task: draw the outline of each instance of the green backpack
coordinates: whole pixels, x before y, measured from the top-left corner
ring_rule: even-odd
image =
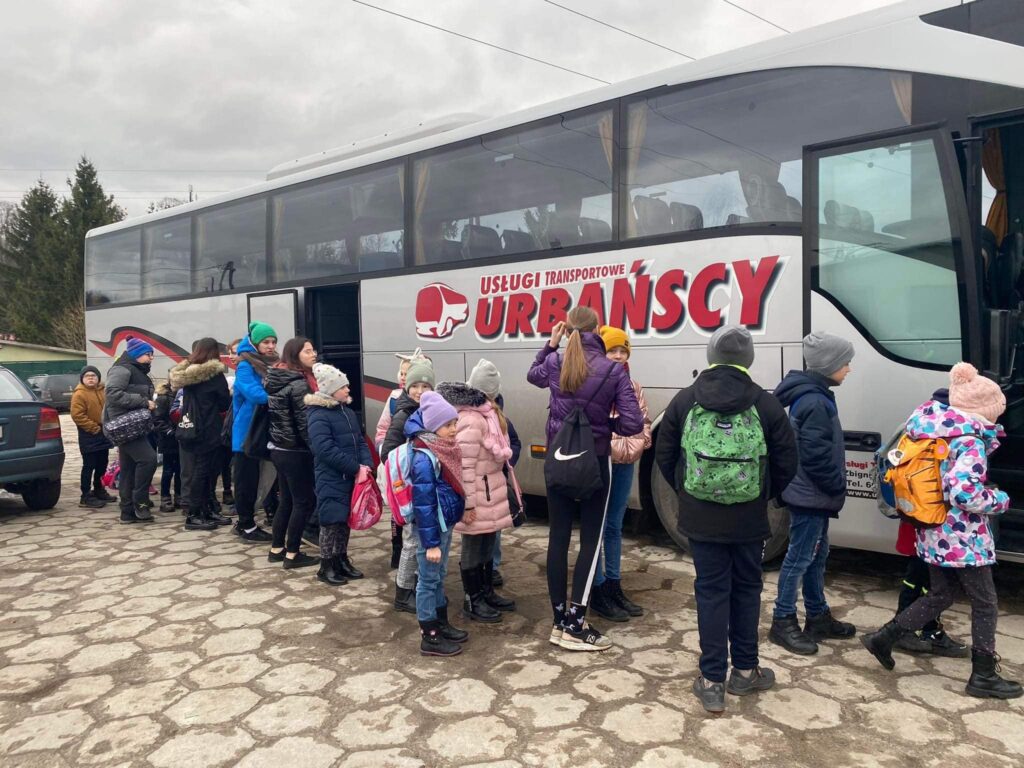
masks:
[[[752,501],[762,495],[764,470],[767,454],[767,447],[762,426],[755,407],[751,407],[741,413],[726,415],[705,409],[696,403],[688,413],[683,429],[681,444],[684,453],[685,471],[683,486],[687,493],[695,498],[727,505]]]

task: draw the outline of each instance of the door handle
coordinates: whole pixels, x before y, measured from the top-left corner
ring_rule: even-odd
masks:
[[[854,451],[874,453],[881,445],[882,439],[880,433],[874,432],[852,431],[844,431],[844,442],[846,451]]]

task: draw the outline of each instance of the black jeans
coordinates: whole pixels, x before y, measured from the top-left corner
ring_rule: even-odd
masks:
[[[120,467],[119,486],[120,506],[123,511],[133,511],[136,506],[149,503],[149,488],[157,466],[156,452],[147,437],[142,437],[118,447]]]
[[[220,461],[220,471],[222,488],[225,494],[232,494],[232,458],[233,454],[230,446],[221,448]]]
[[[897,615],[905,610],[919,598],[928,593],[930,586],[930,581],[928,565],[916,556],[908,556],[907,561],[907,568],[903,578],[902,585],[898,598]],[[933,632],[939,628],[938,618],[930,621],[922,628],[924,632]]]
[[[219,461],[219,446],[212,447],[202,447],[198,449],[189,449],[181,448],[181,453],[191,468],[191,475],[189,484],[188,511],[190,515],[198,515],[209,503],[216,477],[217,462]]]
[[[749,671],[758,665],[758,626],[761,602],[763,542],[733,543],[712,543],[690,539],[689,543],[696,571],[695,590],[701,656],[699,666],[704,679],[711,682],[725,682],[730,652],[734,668]]]
[[[998,612],[998,607],[991,566],[958,568],[929,566],[930,590],[897,616],[896,623],[904,629],[913,630],[922,629],[928,622],[934,620],[953,604],[958,583],[969,599],[971,606],[972,643],[974,648],[990,655],[995,654],[995,634]]]
[[[309,452],[301,451],[271,450],[271,458],[277,471],[280,494],[280,502],[273,521],[273,548],[285,547],[288,552],[298,552],[301,545],[301,537],[307,521],[316,504],[313,457]]]
[[[260,473],[260,460],[248,457],[243,452],[235,452],[233,456],[232,463],[236,510],[238,517],[237,525],[240,530],[249,530],[256,526],[254,509],[258,490]]]
[[[163,465],[161,481],[160,492],[162,498],[171,497],[173,482],[173,490],[175,495],[181,498],[181,467],[180,454],[176,452],[163,454]]]
[[[474,569],[479,566],[485,565],[493,560],[495,544],[497,533],[475,535],[465,533],[462,537],[462,543],[460,568],[466,570]]]
[[[609,457],[599,457],[601,487],[588,499],[578,501],[555,491],[548,490],[549,536],[547,559],[547,577],[550,601],[556,612],[566,610],[566,586],[568,574],[568,555],[571,543],[574,514],[580,514],[580,550],[574,569],[571,598],[573,603],[587,605],[599,558],[599,551],[607,510],[610,487],[610,469],[611,461]]]
[[[102,478],[106,471],[109,461],[109,449],[81,454],[83,462],[80,478],[81,495],[85,496],[96,490],[102,489]]]

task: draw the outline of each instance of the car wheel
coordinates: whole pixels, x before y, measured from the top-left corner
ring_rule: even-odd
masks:
[[[50,481],[42,480],[35,483],[22,493],[22,497],[27,507],[32,510],[38,511],[51,509],[58,503],[61,492],[61,481]]]

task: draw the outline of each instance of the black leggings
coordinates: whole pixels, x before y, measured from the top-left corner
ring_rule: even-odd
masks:
[[[907,568],[903,578],[902,585],[898,598],[897,615],[906,609],[918,599],[928,593],[930,585],[930,578],[927,564],[915,555],[907,557]],[[930,621],[922,628],[924,632],[930,633],[939,629],[940,625],[938,618]]]
[[[240,530],[247,531],[256,527],[255,516],[255,506],[260,476],[260,459],[252,458],[241,452],[235,452],[232,461],[234,491],[237,516],[237,526]]]
[[[215,471],[218,458],[219,447],[199,450],[187,450],[182,447],[181,452],[191,460],[192,473],[189,485],[188,511],[190,515],[198,515],[209,504],[216,478]]]
[[[549,596],[552,604],[556,609],[565,610],[568,569],[568,557],[572,536],[573,517],[578,512],[580,516],[580,550],[574,569],[571,599],[573,603],[584,605],[588,603],[592,584],[596,571],[607,509],[610,487],[610,457],[599,457],[601,488],[588,499],[577,501],[556,491],[548,490],[549,536],[547,559],[547,573]]]
[[[302,534],[308,519],[316,504],[314,470],[312,454],[302,451],[271,450],[271,458],[277,472],[280,495],[280,502],[273,521],[273,533],[272,548],[284,547],[289,552],[298,552],[301,546]]]
[[[232,460],[233,454],[230,446],[226,446],[221,448],[220,463],[220,472],[222,487],[225,494],[232,494]]]
[[[160,490],[162,498],[170,497],[172,492],[172,481],[174,494],[180,498],[181,496],[181,471],[180,454],[177,452],[165,452],[163,455],[163,465]]]
[[[972,643],[974,648],[989,655],[995,654],[995,637],[998,607],[991,566],[957,568],[929,566],[930,590],[927,595],[922,596],[896,617],[896,623],[905,630],[920,630],[930,621],[937,619],[939,615],[954,603],[957,583],[969,599],[971,606]]]
[[[97,490],[103,489],[102,478],[106,471],[109,461],[109,449],[82,454],[82,468],[80,478],[81,493],[83,497]]]

